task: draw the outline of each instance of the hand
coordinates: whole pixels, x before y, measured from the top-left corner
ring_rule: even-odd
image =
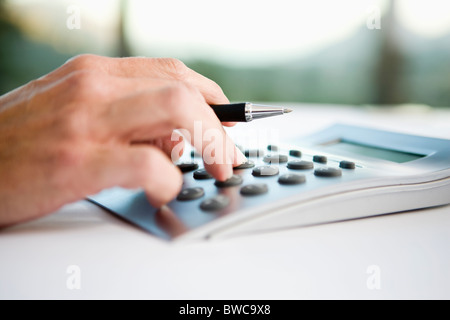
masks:
[[[1,97],[0,104],[0,225],[5,226],[38,217],[52,212],[65,204],[82,199],[109,187],[144,188],[151,204],[160,207],[175,197],[182,185],[182,175],[170,157],[174,147],[179,141],[172,136],[175,129],[185,129],[194,137],[194,124],[200,122],[204,131],[213,130],[223,141],[213,144],[202,136],[191,143],[198,149],[212,149],[217,156],[224,154],[223,161],[205,162],[206,169],[218,180],[224,180],[232,176],[232,167],[246,161],[244,157],[226,134],[220,122],[208,104],[223,104],[229,102],[218,85],[188,68],[180,61],[173,59],[131,58],[112,58],[90,55],[82,55],[71,59],[58,69]]]

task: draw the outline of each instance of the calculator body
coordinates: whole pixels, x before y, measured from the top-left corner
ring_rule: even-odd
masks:
[[[438,139],[341,124],[337,124],[310,136],[296,138],[268,149],[248,158],[254,162],[254,168],[234,170],[242,179],[242,184],[225,188],[217,187],[212,179],[199,180],[194,178],[193,172],[184,173],[183,189],[200,188],[205,193],[200,198],[187,201],[174,200],[161,209],[154,208],[149,204],[143,191],[114,188],[105,190],[87,199],[160,238],[168,240],[212,239],[309,226],[395,213],[450,204],[450,140]],[[202,210],[202,203],[219,195],[227,199],[227,205],[217,210]],[[254,195],[243,195],[242,188],[249,185],[266,185],[265,193]],[[279,174],[255,176],[254,169],[263,166],[276,166]],[[300,175],[303,180],[296,184],[281,184],[280,178]],[[284,155],[287,160],[267,163],[268,155]],[[313,166],[301,169],[292,165],[300,162],[309,163]],[[198,162],[201,168],[202,159],[193,157],[188,160]]]

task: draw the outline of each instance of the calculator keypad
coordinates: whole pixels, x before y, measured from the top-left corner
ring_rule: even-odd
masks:
[[[230,192],[234,192],[232,187],[237,187],[242,198],[256,198],[270,193],[274,183],[287,188],[295,188],[295,186],[308,185],[308,179],[322,179],[326,180],[342,177],[343,171],[354,172],[357,166],[353,161],[330,159],[324,155],[317,154],[305,157],[300,149],[288,149],[288,155],[279,152],[280,148],[275,145],[270,145],[266,148],[272,153],[266,155],[263,149],[241,149],[247,157],[253,158],[234,168],[235,174],[229,179],[225,181],[214,181],[214,185],[217,189],[217,194],[206,198],[201,201],[199,206],[202,211],[217,212],[230,206],[234,197]],[[214,179],[204,168],[199,169],[196,161],[186,161],[177,165],[184,174],[192,174],[195,181],[199,183],[213,183],[204,180]],[[187,201],[199,199],[205,196],[204,188],[191,186],[182,190],[176,199],[180,201]],[[255,177],[249,182],[248,173]],[[228,192],[222,191],[227,189],[231,190]],[[271,180],[274,176],[276,180]]]

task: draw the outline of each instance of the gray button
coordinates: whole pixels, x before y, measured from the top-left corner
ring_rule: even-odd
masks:
[[[244,151],[244,155],[247,157],[260,157],[264,155],[264,151],[259,149],[248,149]]]
[[[265,184],[248,184],[250,185],[243,186],[240,191],[241,194],[247,196],[251,196],[263,194],[268,192],[268,186]]]
[[[232,177],[224,181],[220,181],[216,180],[215,183],[216,186],[220,188],[230,187],[239,185],[243,183],[243,180],[241,176],[239,175],[233,175]]]
[[[279,174],[279,170],[278,167],[272,166],[261,166],[253,169],[252,174],[253,176],[258,177],[267,177],[274,176]]]
[[[301,151],[299,150],[297,150],[293,149],[289,151],[289,155],[291,156],[300,158],[302,155]]]
[[[214,177],[204,169],[200,169],[196,171],[193,174],[194,179],[201,180],[211,179]]]
[[[203,188],[197,187],[193,188],[188,188],[184,189],[178,194],[177,199],[177,200],[181,201],[185,201],[194,200],[200,198],[204,195],[204,191]]]
[[[307,170],[315,168],[313,162],[309,161],[299,160],[294,160],[289,162],[288,161],[287,168],[294,170]]]
[[[191,154],[190,152],[191,158],[198,157],[196,158],[200,157],[201,159],[201,154],[194,150],[191,150]]]
[[[340,165],[340,168],[353,170],[353,169],[357,168],[356,167],[355,163],[350,161],[344,160],[342,162],[341,160],[339,167]]]
[[[252,168],[256,165],[255,164],[253,161],[249,160],[246,162],[245,162],[240,165],[236,167],[233,168],[237,170],[241,169],[245,169]]]
[[[322,155],[314,155],[313,157],[313,161],[315,162],[322,163],[327,163],[327,157]]]
[[[196,170],[197,168],[198,170],[198,163],[193,161],[189,162],[189,161],[187,162],[182,162],[177,164],[177,167],[184,173]]]
[[[323,167],[315,169],[314,174],[315,176],[322,177],[338,177],[342,175],[342,170],[338,168],[328,167]]]
[[[203,200],[200,205],[200,208],[205,211],[216,211],[224,208],[229,205],[230,201],[230,200],[227,196],[223,195],[217,195],[217,196]]]
[[[268,155],[263,158],[263,161],[267,163],[273,163],[275,164],[280,163],[284,163],[288,161],[288,157],[286,155],[274,154],[270,154],[272,155]]]
[[[279,183],[285,185],[296,185],[301,184],[306,182],[306,178],[304,175],[294,174],[285,174],[281,176],[280,176],[278,180]]]
[[[267,146],[267,148],[269,151],[273,151],[275,152],[279,150],[278,146],[270,144],[270,145]]]

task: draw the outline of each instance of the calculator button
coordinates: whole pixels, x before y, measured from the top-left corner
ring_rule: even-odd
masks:
[[[353,170],[354,169],[356,168],[356,164],[354,162],[343,160],[342,162],[341,160],[339,167],[340,165],[340,168]]]
[[[194,179],[198,180],[202,180],[211,179],[214,177],[204,169],[200,169],[196,171],[193,174]]]
[[[177,163],[177,167],[184,173],[196,170],[197,168],[198,170],[198,163],[196,162],[182,162],[178,164]]]
[[[243,183],[243,180],[241,176],[239,175],[233,175],[232,177],[224,181],[220,181],[216,180],[215,183],[216,186],[220,188],[223,188],[235,186],[239,185]]]
[[[267,146],[267,148],[269,151],[273,151],[275,152],[279,150],[278,146],[270,144],[270,145]]]
[[[224,208],[229,205],[230,201],[230,200],[227,196],[223,195],[219,195],[203,200],[200,205],[200,208],[205,211],[216,211]]]
[[[194,150],[191,150],[191,154],[190,152],[191,158],[197,157],[201,157],[201,154]]]
[[[288,161],[287,168],[294,170],[307,170],[315,168],[313,162],[309,161],[299,160],[294,160],[289,162]]]
[[[300,158],[302,155],[301,151],[299,150],[297,150],[293,149],[289,151],[289,155],[291,156]]]
[[[244,151],[244,155],[247,157],[259,157],[264,155],[264,151],[259,149],[248,149]]]
[[[319,163],[325,163],[323,164],[327,163],[327,157],[322,155],[314,155],[313,157],[313,161]]]
[[[247,169],[252,168],[256,165],[255,164],[253,161],[249,160],[246,162],[245,162],[240,165],[236,167],[233,168],[237,170],[240,169]]]
[[[342,175],[342,170],[338,168],[328,167],[323,167],[315,169],[314,174],[315,176],[324,177],[338,177]]]
[[[278,180],[279,183],[283,185],[294,185],[301,184],[306,182],[306,178],[305,175],[293,174],[285,174],[281,176],[280,176]]]
[[[177,200],[181,201],[185,201],[194,200],[200,198],[205,194],[203,188],[197,187],[193,188],[188,188],[184,189],[178,194],[177,199]]]
[[[268,186],[265,184],[248,184],[250,185],[243,186],[240,191],[241,194],[246,196],[250,196],[263,194],[268,192]]]
[[[286,155],[272,154],[273,155],[268,155],[263,158],[263,161],[267,163],[284,163],[288,161],[288,157]]]
[[[253,169],[252,174],[253,176],[258,177],[267,177],[274,176],[279,174],[279,170],[278,167],[272,166],[261,166]]]

